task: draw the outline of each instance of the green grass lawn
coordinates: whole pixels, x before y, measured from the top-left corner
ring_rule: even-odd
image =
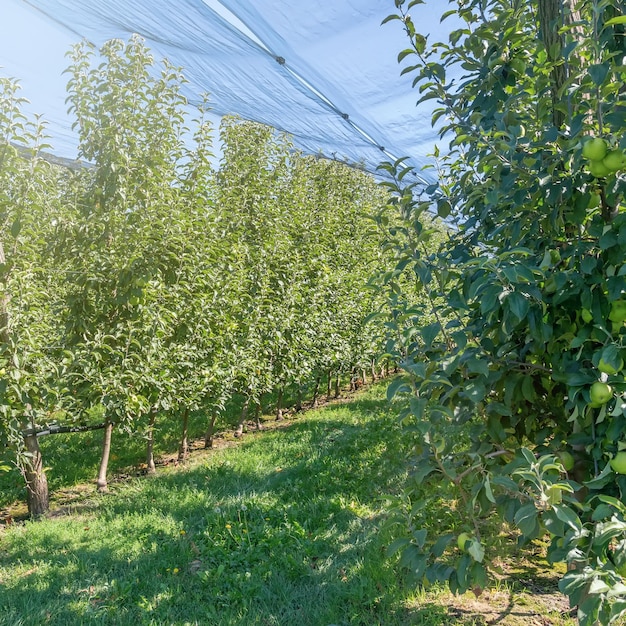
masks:
[[[110,494],[97,495],[91,490],[42,521],[15,524],[0,531],[0,626],[105,624],[134,625],[268,625],[292,626],[448,624],[567,625],[573,623],[554,602],[554,578],[547,579],[530,592],[518,576],[479,598],[456,598],[441,590],[420,591],[409,584],[395,562],[384,555],[391,538],[384,528],[384,494],[395,492],[404,480],[404,463],[395,410],[384,401],[384,385],[376,385],[353,400],[307,412],[291,422],[289,427],[248,435],[240,445],[194,453],[186,466],[160,469],[156,476],[113,482]],[[545,621],[531,621],[542,614]]]

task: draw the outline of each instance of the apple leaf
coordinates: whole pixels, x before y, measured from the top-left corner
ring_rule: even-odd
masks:
[[[521,507],[516,513],[513,520],[524,536],[529,537],[534,535],[538,527],[537,514],[537,510],[533,502]]]
[[[602,63],[600,64],[596,64],[589,67],[588,71],[594,83],[598,86],[603,84],[610,70],[610,63]]]
[[[485,550],[481,543],[476,539],[472,539],[469,547],[468,552],[476,562],[480,563],[483,561],[485,554]]]
[[[597,594],[606,593],[611,588],[604,581],[598,578],[594,578],[589,587],[588,594]]]
[[[576,514],[568,507],[563,505],[554,505],[553,508],[558,518],[573,529],[578,532],[582,529],[582,525],[580,520]]]

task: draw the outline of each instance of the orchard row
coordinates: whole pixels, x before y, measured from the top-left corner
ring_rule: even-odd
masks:
[[[0,443],[25,476],[30,514],[39,515],[48,508],[48,490],[38,438],[47,433],[104,429],[98,489],[105,490],[113,429],[147,438],[147,469],[154,470],[153,433],[156,418],[181,420],[184,443],[189,412],[203,412],[207,417],[208,442],[234,393],[244,402],[237,433],[265,393],[276,393],[280,417],[282,392],[289,385],[316,395],[321,378],[363,371],[380,350],[382,331],[364,320],[377,307],[376,294],[367,288],[367,278],[379,261],[380,247],[368,217],[385,198],[371,176],[341,163],[299,155],[287,137],[259,124],[224,117],[219,134],[222,156],[218,169],[212,151],[212,127],[206,118],[207,102],[200,103],[193,117],[183,95],[184,78],[166,62],[157,66],[140,39],[113,40],[98,53],[86,44],[77,45],[70,57],[68,99],[80,140],[80,155],[90,166],[62,169],[41,158],[45,129],[39,120],[30,121],[22,113],[17,83],[4,79],[0,83],[0,204],[2,231],[0,254],[0,360]]]

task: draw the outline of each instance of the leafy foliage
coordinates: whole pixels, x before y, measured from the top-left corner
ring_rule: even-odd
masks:
[[[444,537],[431,537],[421,528],[419,509],[407,484],[407,500],[397,506],[414,529],[405,561],[419,578],[447,581],[454,591],[481,590],[489,577],[489,520],[496,509],[502,520],[517,527],[523,543],[549,532],[552,540],[549,556],[555,562],[566,561],[570,569],[561,585],[578,610],[580,624],[611,623],[626,610],[622,563],[626,554],[623,504],[626,481],[609,463],[626,445],[625,379],[626,217],[623,198],[626,182],[620,167],[599,174],[582,149],[590,137],[602,137],[618,155],[626,147],[624,110],[623,18],[610,2],[559,2],[553,16],[547,2],[459,2],[442,16],[458,25],[446,42],[431,42],[417,30],[421,2],[398,2],[389,22],[400,21],[413,45],[398,56],[425,100],[437,102],[432,119],[450,145],[438,162],[439,182],[425,189],[404,182],[408,169],[399,161],[384,166],[398,181],[390,185],[403,227],[385,227],[398,264],[384,277],[395,333],[391,346],[407,376],[390,389],[390,396],[406,394],[407,406],[401,417],[415,440],[415,482],[443,474],[456,488],[469,540],[467,549],[455,548],[458,527]],[[447,223],[450,236],[437,247],[429,242],[428,213],[434,209]],[[441,435],[470,426],[470,437]],[[431,313],[431,324],[421,321],[424,309]]]
[[[0,201],[0,448],[12,444],[17,453],[13,460],[23,470],[31,466],[32,449],[27,451],[22,433],[29,430],[41,419],[51,419],[61,409],[55,382],[64,365],[54,357],[60,329],[56,316],[62,291],[59,275],[51,262],[50,247],[56,231],[55,215],[59,205],[59,195],[47,193],[49,182],[53,182],[57,189],[65,189],[66,177],[55,171],[39,157],[39,151],[46,149],[44,123],[38,118],[29,121],[20,111],[24,100],[19,95],[19,85],[15,80],[1,78],[0,84]]]

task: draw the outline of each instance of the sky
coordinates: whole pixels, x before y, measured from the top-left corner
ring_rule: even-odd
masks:
[[[409,45],[397,20],[381,27],[381,20],[394,11],[394,0],[298,0],[176,0],[99,0],[93,3],[82,0],[0,0],[0,74],[20,79],[23,95],[32,102],[26,111],[43,114],[49,125],[55,155],[76,159],[77,140],[64,104],[66,79],[62,74],[68,63],[64,53],[84,35],[98,45],[112,36],[127,37],[134,30],[147,37],[158,58],[166,56],[181,67],[190,80],[187,95],[192,102],[203,91],[209,91],[216,114],[234,113],[269,124],[294,135],[296,143],[306,151],[353,161],[363,160],[372,168],[380,161],[409,155],[418,166],[428,163],[437,136],[430,125],[430,108],[415,109],[418,94],[411,89],[409,76],[401,76],[396,54]],[[442,0],[429,0],[432,7],[413,19],[429,32],[442,31],[438,18]],[[44,14],[43,10],[66,25],[60,24]]]

